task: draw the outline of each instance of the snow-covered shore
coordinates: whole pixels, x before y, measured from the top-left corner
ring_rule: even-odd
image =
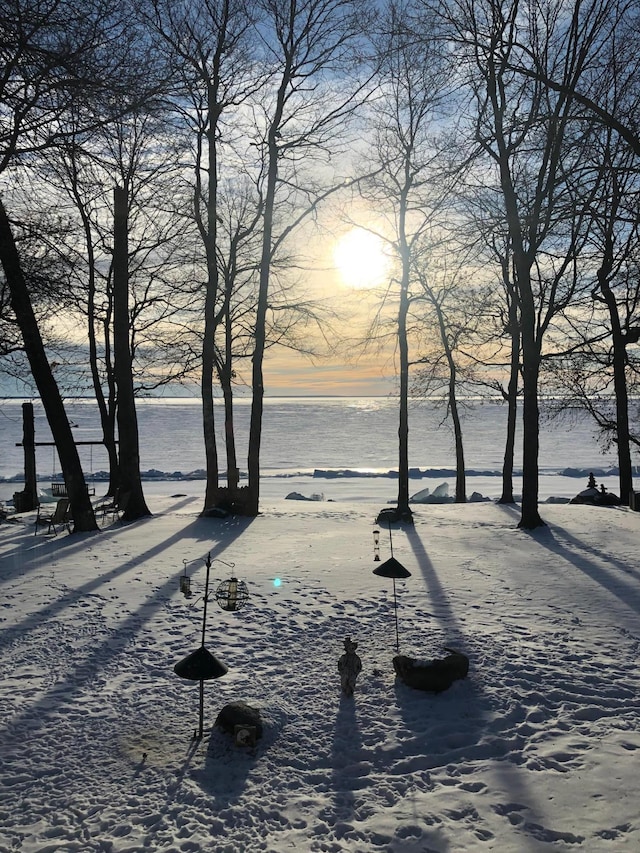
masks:
[[[398,585],[401,652],[422,657],[439,657],[445,644],[462,649],[472,661],[469,677],[436,696],[396,684],[391,661],[396,650],[390,581],[373,575],[373,520],[382,503],[358,480],[358,495],[342,483],[339,500],[292,502],[263,489],[263,511],[257,519],[202,519],[199,483],[155,483],[145,489],[153,517],[130,525],[112,524],[95,534],[34,536],[31,514],[16,524],[0,523],[2,690],[0,851],[30,853],[181,851],[271,851],[450,853],[473,851],[630,851],[640,849],[640,805],[637,794],[637,763],[640,746],[640,571],[636,565],[640,515],[632,511],[549,504],[542,508],[547,527],[528,534],[517,529],[518,511],[492,503],[417,506],[414,529],[393,528],[393,553],[413,574]],[[208,552],[217,582],[232,572],[247,583],[251,597],[245,609],[229,614],[210,603],[206,646],[230,667],[227,676],[205,684],[205,738],[191,740],[198,713],[198,685],[177,678],[172,666],[200,644],[202,600],[187,602],[177,590],[185,559],[196,595],[202,594]],[[241,748],[212,725],[222,705],[239,698],[260,709],[266,731],[255,748]],[[363,666],[353,699],[341,698],[337,664],[346,635],[356,639]],[[383,560],[390,553],[387,530],[381,538]]]
[[[291,473],[286,476],[266,476],[261,479],[261,496],[269,501],[283,499],[293,491],[306,496],[322,494],[326,500],[349,504],[356,502],[379,502],[383,505],[397,500],[397,476],[362,476],[355,469],[342,476],[326,475],[327,472]],[[571,475],[563,475],[556,472],[539,474],[539,494],[541,502],[572,498],[586,487],[589,470],[578,469]],[[188,475],[172,476],[158,472],[143,473],[143,490],[151,496],[185,491],[204,498],[205,480],[201,477]],[[502,478],[495,473],[478,473],[467,478],[467,498],[475,493],[491,500],[499,500],[502,488]],[[410,476],[410,496],[428,487],[432,493],[440,484],[447,484],[451,497],[455,490],[455,472],[442,471],[436,476]],[[0,501],[10,505],[14,493],[23,489],[23,481],[17,478],[0,482]],[[594,467],[598,483],[604,485],[609,492],[619,492],[617,473]],[[38,481],[41,501],[53,500],[49,480]],[[92,478],[88,483],[98,496],[106,491],[106,480]],[[521,477],[514,476],[514,495],[521,493]]]

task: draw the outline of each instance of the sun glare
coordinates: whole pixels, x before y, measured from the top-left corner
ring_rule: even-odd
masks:
[[[384,243],[381,238],[361,228],[353,228],[338,240],[334,250],[334,261],[343,282],[346,286],[357,289],[371,288],[381,283],[386,277],[389,265],[389,260],[384,251]]]

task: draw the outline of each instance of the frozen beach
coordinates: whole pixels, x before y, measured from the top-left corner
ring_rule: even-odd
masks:
[[[391,582],[373,574],[373,521],[383,503],[364,480],[338,484],[331,501],[288,501],[264,491],[262,514],[256,519],[200,519],[202,483],[155,483],[144,487],[153,517],[128,525],[110,524],[96,534],[33,536],[32,514],[0,526],[2,744],[0,786],[0,852],[5,853],[141,853],[151,851],[415,853],[586,851],[634,851],[640,848],[637,766],[640,743],[640,573],[637,562],[640,514],[624,510],[549,504],[540,507],[548,527],[529,533],[517,530],[518,510],[493,503],[415,506],[415,528],[392,528],[393,553],[412,575],[397,583],[400,651],[419,658],[440,657],[445,645],[461,649],[470,658],[469,676],[438,695],[412,690],[395,680],[391,659],[396,652]],[[173,666],[200,645],[206,554],[211,553],[213,586],[233,573],[247,584],[251,599],[241,611],[227,614],[210,601],[205,645],[230,668],[226,676],[204,683],[204,739],[191,740],[198,721],[198,686],[175,676]],[[265,731],[255,747],[241,747],[213,725],[220,708],[237,699],[260,709]],[[347,635],[358,643],[363,666],[353,699],[341,696],[337,663]],[[196,596],[187,602],[177,589],[185,560]],[[381,559],[389,556],[389,534],[381,529]]]

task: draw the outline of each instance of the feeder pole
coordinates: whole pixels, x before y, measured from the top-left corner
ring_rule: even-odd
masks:
[[[396,591],[395,576],[393,579],[394,607],[395,615],[396,643],[397,654],[399,654],[399,639],[398,616],[398,611]],[[389,520],[388,524],[389,528],[390,548],[391,557],[393,557],[393,547],[392,538],[391,521]]]
[[[204,649],[205,639],[206,622],[208,598],[209,580],[211,564],[210,552],[206,561],[206,575],[203,613],[202,636],[201,645]],[[204,713],[204,680],[199,680],[199,728],[197,734],[194,735],[194,738],[203,739]]]
[[[201,679],[199,682],[199,728],[197,734],[194,733],[194,739],[203,739],[204,711],[204,680]]]
[[[395,613],[395,618],[396,640],[396,646],[397,654],[399,654],[399,641],[398,618],[398,610],[396,594],[396,589],[395,578],[393,578],[394,607]]]
[[[206,621],[208,600],[209,580],[211,562],[210,553],[208,553],[206,561],[206,577],[204,599],[203,617],[202,634],[202,640],[201,644],[204,648],[205,640]]]

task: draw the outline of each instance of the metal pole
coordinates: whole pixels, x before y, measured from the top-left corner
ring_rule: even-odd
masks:
[[[203,707],[204,703],[204,680],[201,679],[199,682],[199,728],[197,738],[202,739],[203,737],[203,731],[204,709]]]
[[[396,593],[396,589],[395,578],[393,578],[394,605],[395,615],[396,640],[397,655],[399,653],[399,643],[398,620],[398,613]]]
[[[201,645],[204,649],[205,640],[206,622],[208,598],[209,580],[211,563],[210,552],[206,560],[206,575],[204,601],[203,616]],[[196,738],[203,739],[204,712],[204,680],[199,680],[199,727]]]
[[[211,564],[210,552],[206,560],[206,566],[207,570],[206,575],[203,616],[202,635],[201,644],[204,648],[205,640],[206,621],[208,598],[209,580]]]

